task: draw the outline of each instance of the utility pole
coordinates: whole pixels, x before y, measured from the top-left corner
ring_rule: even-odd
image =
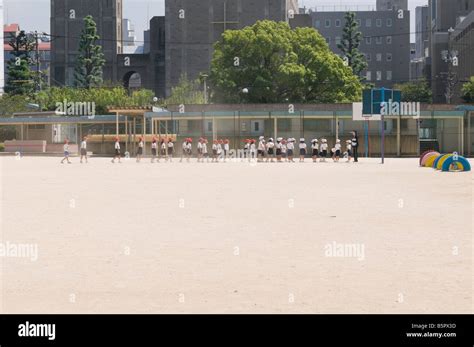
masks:
[[[39,36],[37,31],[36,30],[33,34],[35,39],[35,55],[36,75],[35,81],[36,85],[36,91],[41,91],[41,78],[40,63],[39,44]]]

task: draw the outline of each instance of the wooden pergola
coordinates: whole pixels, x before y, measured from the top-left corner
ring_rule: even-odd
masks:
[[[139,135],[144,137],[143,138],[146,145],[146,120],[145,113],[152,111],[152,106],[148,107],[109,107],[108,110],[109,113],[115,113],[116,117],[116,136],[119,137],[120,135],[119,120],[120,116],[125,117],[125,133],[128,139],[125,145],[128,152],[128,144],[131,136],[132,137],[133,149],[135,151],[136,142],[137,134],[136,127],[137,129],[137,118],[140,118],[142,120],[143,124],[142,134]],[[146,146],[143,147],[146,148]]]

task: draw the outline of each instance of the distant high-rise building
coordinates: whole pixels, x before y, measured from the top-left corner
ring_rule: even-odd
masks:
[[[455,33],[455,29],[474,9],[474,0],[429,0],[430,23],[429,50],[429,61],[430,79],[433,95],[434,102],[442,103],[448,100],[446,93],[448,85],[459,84],[457,76],[453,76],[452,62],[446,59],[446,52],[452,53],[453,49],[451,45]],[[464,59],[472,61],[472,56],[464,54],[463,56],[459,55],[459,61]]]
[[[168,95],[173,86],[177,85],[182,75],[186,75],[189,79],[196,79],[201,72],[208,72],[213,53],[213,44],[219,40],[225,29],[238,29],[255,24],[256,21],[266,19],[277,21],[286,21],[294,14],[298,14],[298,0],[268,0],[264,1],[246,0],[176,0],[165,2],[166,38],[166,87]]]
[[[377,0],[376,5],[376,7],[377,11],[398,10],[408,10],[408,0]]]
[[[136,37],[135,34],[135,30],[134,26],[129,19],[123,19],[122,24],[122,32],[123,30],[122,36],[122,40],[123,46],[135,46]]]
[[[4,90],[4,48],[3,27],[3,0],[0,0],[0,95],[3,94]]]
[[[98,43],[102,45],[103,51],[106,61],[103,71],[104,80],[115,81],[118,79],[117,69],[118,63],[118,54],[122,53],[122,0],[51,0],[51,30],[52,40],[51,73],[51,80],[52,84],[61,85],[72,85],[74,81],[74,71],[76,63],[76,59],[79,53],[79,44],[80,38],[84,25],[83,19],[88,15],[92,16],[97,25],[97,29],[100,40]]]
[[[416,57],[417,59],[422,58],[428,55],[427,48],[428,50],[429,38],[430,23],[429,6],[420,6],[415,8],[416,16],[416,36],[415,43]]]
[[[396,83],[408,82],[410,75],[410,56],[411,52],[410,37],[410,12],[403,10],[401,19],[397,11],[386,10],[388,11],[355,11],[358,27],[362,34],[362,41],[359,49],[365,56],[369,67],[362,73],[368,83],[372,83],[377,87],[391,87]],[[346,11],[326,12],[317,12],[311,11],[310,14],[313,25],[326,40],[331,50],[342,57],[342,51],[337,47],[342,39],[345,22]]]

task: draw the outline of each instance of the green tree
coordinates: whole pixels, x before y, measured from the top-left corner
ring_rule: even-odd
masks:
[[[353,12],[347,12],[345,15],[345,24],[341,41],[338,46],[346,60],[348,65],[352,68],[353,73],[357,76],[362,80],[366,78],[361,76],[362,71],[366,69],[368,65],[366,61],[365,56],[361,53],[359,49],[361,41],[362,34],[359,30],[358,24],[356,20],[356,14]]]
[[[150,90],[143,89],[135,91],[130,95],[124,87],[104,88],[94,88],[88,89],[67,87],[65,88],[53,87],[39,92],[36,97],[35,101],[42,106],[42,110],[55,111],[58,103],[71,102],[91,102],[95,103],[96,113],[101,115],[108,114],[108,107],[126,107],[139,106],[143,107],[152,105],[154,93]]]
[[[31,53],[34,48],[34,42],[23,30],[19,34],[10,40],[9,44],[12,48],[12,57],[7,63],[8,74],[5,88],[5,92],[12,95],[19,95],[23,94],[28,95],[32,94],[34,90],[34,82],[33,73],[30,68],[31,58],[30,60]]]
[[[292,30],[286,22],[259,21],[252,26],[237,30],[230,30],[223,33],[222,38],[216,45],[211,66],[210,80],[212,87],[212,99],[218,102],[278,103],[295,102],[307,103],[318,102],[348,102],[360,99],[362,87],[360,82],[339,56],[331,52],[324,38],[313,28],[297,28]],[[243,93],[244,88],[248,88],[248,93]]]
[[[420,81],[415,81],[399,84],[394,85],[394,89],[400,90],[402,93],[402,101],[407,102],[413,102],[432,103],[432,92],[426,80],[418,80]]]
[[[464,99],[466,103],[474,103],[474,76],[471,76],[469,81],[464,84],[463,85],[461,92],[462,94],[462,98]]]
[[[81,34],[79,45],[79,55],[77,58],[75,72],[75,86],[82,88],[91,88],[100,86],[103,82],[103,67],[105,64],[104,54],[102,52],[102,47],[96,43],[100,38],[97,32],[97,26],[91,15],[84,17],[84,28]]]
[[[165,105],[193,104],[204,104],[204,96],[202,86],[201,79],[189,80],[185,74],[180,77],[178,85],[172,88],[171,92],[171,96],[165,100]]]

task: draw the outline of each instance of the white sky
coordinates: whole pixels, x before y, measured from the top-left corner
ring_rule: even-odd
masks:
[[[37,30],[41,32],[50,32],[50,0],[5,0],[5,23],[19,23],[22,29],[28,31],[32,31]],[[138,40],[143,40],[143,31],[148,28],[148,19],[155,16],[164,14],[164,0],[124,0],[124,18],[129,18],[135,26],[136,34]],[[362,8],[375,5],[376,0],[332,0],[330,5],[342,5],[361,6]],[[427,5],[428,0],[409,0],[409,5],[412,17],[412,23],[411,30],[413,33],[415,26],[414,10],[416,6]],[[300,7],[328,6],[328,0],[299,0]]]

